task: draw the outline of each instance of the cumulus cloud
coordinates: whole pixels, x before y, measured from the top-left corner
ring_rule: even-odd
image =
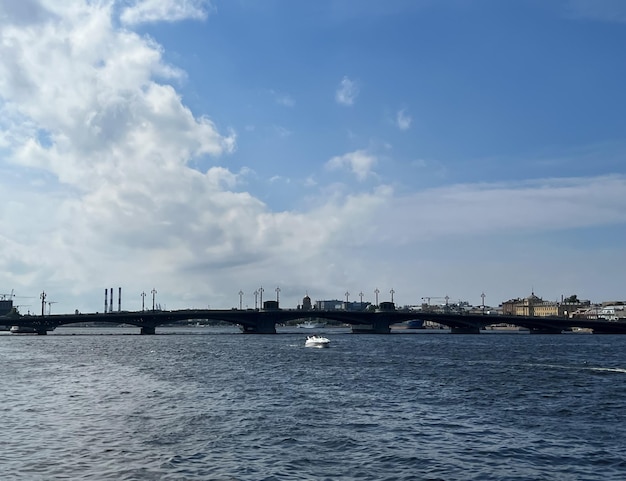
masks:
[[[326,168],[330,170],[347,169],[351,171],[356,176],[359,181],[364,181],[372,172],[372,168],[377,164],[377,157],[364,150],[359,150],[339,156],[336,156],[330,159],[326,164]]]
[[[403,110],[398,111],[396,117],[396,123],[399,129],[404,131],[409,129],[411,125],[412,121],[412,120],[411,116],[407,114],[405,109],[401,109]]]
[[[211,10],[211,5],[209,0],[135,0],[129,5],[123,8],[120,18],[122,22],[128,25],[136,25],[142,23],[146,23],[164,21],[169,21],[173,22],[185,19],[205,19]]]
[[[4,26],[0,48],[0,90],[5,101],[1,107],[5,122],[4,139],[11,147],[13,161],[25,166],[47,170],[57,175],[61,182],[88,189],[104,179],[147,175],[155,167],[169,168],[187,163],[191,158],[204,155],[216,155],[233,150],[235,135],[221,135],[212,121],[206,117],[194,118],[171,85],[157,83],[154,78],[174,78],[180,73],[162,61],[160,46],[129,31],[116,31],[112,26],[111,5],[77,3],[76,9],[71,12],[55,10],[55,4],[48,10],[54,16],[32,28],[25,29],[10,25]]]
[[[349,106],[353,105],[359,93],[359,89],[357,83],[351,80],[347,77],[344,77],[341,81],[337,90],[336,89],[335,97],[336,101],[340,104]]]
[[[169,81],[185,74],[164,61],[161,46],[153,40],[116,26],[116,10],[112,2],[39,2],[31,4],[39,13],[31,18],[21,10],[3,17],[0,33],[0,143],[3,150],[0,171],[10,173],[0,179],[0,202],[8,208],[0,235],[2,284],[30,290],[43,288],[62,293],[67,302],[58,306],[61,311],[94,310],[92,290],[121,284],[136,294],[156,286],[161,296],[169,295],[168,307],[187,307],[211,298],[214,305],[225,305],[229,286],[238,290],[243,276],[260,282],[279,271],[295,272],[289,279],[296,287],[326,273],[314,259],[335,244],[340,245],[366,217],[366,208],[380,201],[376,193],[337,196],[309,213],[273,212],[262,202],[243,190],[250,172],[244,168],[237,174],[217,164],[202,171],[196,168],[198,158],[218,159],[236,149],[236,134],[222,131],[209,116],[195,116]],[[128,25],[160,16],[147,15],[151,3],[134,3],[135,13],[121,11]],[[352,160],[354,170],[363,171],[358,159]]]
[[[218,224],[238,210],[252,216],[264,210],[263,204],[247,195],[228,191],[237,186],[240,176],[215,166],[202,173],[190,167],[192,160],[207,156],[215,158],[235,150],[235,133],[222,133],[208,116],[194,117],[172,85],[157,82],[178,77],[182,73],[163,62],[161,46],[128,30],[116,30],[113,4],[105,2],[30,2],[39,13],[24,27],[22,6],[4,18],[0,36],[0,135],[5,160],[14,164],[10,171],[19,177],[19,190],[3,184],[0,197],[15,204],[16,212],[29,212],[4,232],[4,244],[23,246],[13,250],[10,258],[4,252],[0,265],[18,262],[21,267],[10,270],[39,278],[72,278],[77,285],[107,270],[104,265],[117,263],[108,257],[131,254],[138,264],[126,259],[118,272],[134,269],[139,275],[154,270],[165,270],[196,255],[207,255],[204,240],[206,235],[224,239],[224,230]],[[34,227],[51,233],[43,236],[25,234]],[[33,258],[28,252],[48,252],[44,258]],[[136,8],[146,8],[151,3],[135,3]]]

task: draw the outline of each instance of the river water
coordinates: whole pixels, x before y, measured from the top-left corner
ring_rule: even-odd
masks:
[[[324,329],[332,344],[328,349],[304,348],[304,329],[281,330],[278,335],[243,335],[231,328],[159,328],[156,336],[140,336],[137,329],[94,329],[60,328],[48,336],[0,335],[2,426],[1,480],[348,480],[584,480],[623,481],[626,477],[626,336],[580,334],[532,335],[525,333],[483,333],[479,335],[458,335],[399,330],[389,335],[353,335],[346,329]]]

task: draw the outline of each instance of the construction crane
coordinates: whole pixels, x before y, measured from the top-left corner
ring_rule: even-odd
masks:
[[[445,299],[445,304],[448,305],[449,297],[447,295],[443,297],[429,296],[422,297],[422,300],[426,300],[427,301],[427,305],[431,305],[430,304],[431,299]]]
[[[58,301],[46,301],[46,302],[48,305],[48,315],[52,314],[51,313],[51,308],[52,304],[58,303],[56,302]]]
[[[24,307],[29,307],[32,305],[30,305],[22,304],[13,306],[19,313],[19,308]],[[30,314],[30,310],[28,310],[29,315]]]
[[[10,294],[0,294],[0,300],[12,300],[14,296],[15,297],[14,293],[14,289],[12,289]]]
[[[16,296],[14,292],[14,289],[12,289],[10,294],[0,294],[0,300],[12,300],[16,298],[27,299],[32,299],[35,297]]]

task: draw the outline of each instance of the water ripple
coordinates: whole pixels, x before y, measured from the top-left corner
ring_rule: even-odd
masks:
[[[591,480],[616,481],[626,479],[623,443],[626,433],[626,390],[621,378],[626,368],[626,353],[621,336],[534,336],[512,335],[465,336],[421,335],[358,336],[330,330],[333,347],[326,350],[304,350],[301,333],[266,336],[248,336],[201,328],[192,335],[131,336],[95,335],[93,330],[73,336],[52,335],[45,338],[0,336],[0,357],[5,367],[2,386],[4,456],[0,471],[2,480],[222,480],[226,481],[323,480]]]

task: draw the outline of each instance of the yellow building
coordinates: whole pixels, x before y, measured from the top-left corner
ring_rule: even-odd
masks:
[[[537,296],[533,292],[529,297],[513,299],[502,303],[502,315],[525,316],[550,317],[571,317],[576,310],[585,305],[589,305],[589,301],[579,302],[561,302],[545,301],[541,298]]]

